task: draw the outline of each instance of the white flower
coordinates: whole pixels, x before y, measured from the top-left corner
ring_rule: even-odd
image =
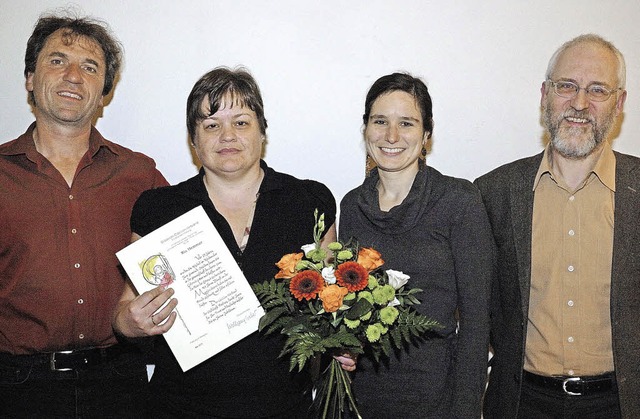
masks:
[[[307,244],[302,246],[301,248],[306,256],[308,256],[308,252],[314,250],[316,247],[315,243],[311,243],[313,244]]]
[[[331,266],[327,266],[322,269],[321,274],[327,284],[334,284],[336,283],[336,279],[334,271],[334,268]]]
[[[404,272],[389,269],[385,271],[388,275],[389,285],[393,286],[396,290],[400,288],[406,284],[409,280],[410,276],[403,273]]]
[[[399,299],[395,298],[390,302],[388,303],[388,307],[392,307],[395,306],[400,305]]]

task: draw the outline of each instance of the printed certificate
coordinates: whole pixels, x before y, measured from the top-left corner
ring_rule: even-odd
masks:
[[[258,322],[264,311],[245,277],[202,207],[199,206],[134,242],[116,254],[138,292],[142,293],[161,284],[174,288],[178,304],[176,308],[177,318],[173,326],[164,336],[184,372],[218,353],[241,339],[258,330]]]

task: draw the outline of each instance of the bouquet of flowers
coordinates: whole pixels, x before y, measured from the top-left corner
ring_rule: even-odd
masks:
[[[260,319],[259,330],[267,334],[278,332],[288,336],[281,355],[290,355],[290,370],[302,370],[325,353],[332,354],[336,351],[345,352],[355,355],[363,353],[366,347],[378,362],[382,356],[389,356],[394,349],[402,349],[404,345],[428,332],[441,327],[438,323],[416,312],[411,306],[421,303],[415,296],[423,290],[405,288],[410,277],[399,271],[380,269],[384,262],[379,253],[372,248],[361,248],[352,241],[348,243],[334,242],[328,245],[328,252],[319,246],[325,227],[323,213],[319,218],[317,209],[315,213],[314,243],[302,247],[303,252],[283,256],[277,264],[280,270],[274,279],[251,286],[265,309],[265,315]],[[342,418],[347,408],[360,418],[351,386],[350,374],[341,368],[340,363],[332,358],[316,383],[313,407],[319,418]]]

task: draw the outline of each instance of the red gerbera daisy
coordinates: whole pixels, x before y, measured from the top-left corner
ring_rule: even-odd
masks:
[[[305,299],[310,300],[317,297],[317,293],[321,291],[324,285],[324,280],[319,272],[311,270],[305,270],[295,275],[291,280],[289,287],[293,296],[299,300]]]
[[[368,285],[368,271],[363,266],[356,262],[350,261],[340,264],[335,272],[335,276],[338,284],[346,288],[351,292],[362,290]]]

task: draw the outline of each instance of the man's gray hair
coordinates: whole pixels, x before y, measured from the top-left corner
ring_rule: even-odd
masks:
[[[618,60],[618,86],[624,89],[626,85],[626,66],[624,58],[621,52],[610,42],[598,35],[594,34],[584,34],[566,42],[555,51],[549,62],[546,73],[546,79],[550,79],[555,69],[559,57],[568,49],[574,46],[585,43],[592,43],[605,48],[614,53]]]

